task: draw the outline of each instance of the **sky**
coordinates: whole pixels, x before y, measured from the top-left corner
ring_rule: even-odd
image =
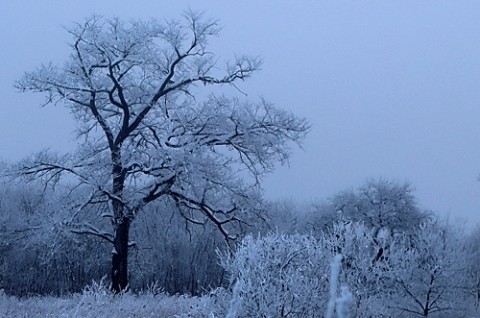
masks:
[[[212,49],[224,58],[231,58],[235,54],[248,54],[261,57],[264,63],[261,71],[239,87],[253,100],[261,97],[310,121],[312,129],[301,149],[294,148],[289,165],[279,167],[263,181],[266,199],[304,202],[321,202],[341,191],[359,187],[368,179],[384,179],[412,183],[420,207],[472,224],[480,222],[480,60],[480,1],[326,1],[314,0],[290,1],[226,0],[185,1],[98,1],[23,0],[0,2],[0,159],[14,161],[45,148],[61,151],[73,150],[76,141],[73,132],[75,126],[67,109],[60,106],[41,107],[44,96],[17,92],[12,84],[26,71],[48,62],[62,63],[69,53],[66,43],[70,40],[63,28],[94,14],[127,19],[178,18],[186,8],[205,11],[206,16],[219,19],[223,28],[220,36],[212,42]]]

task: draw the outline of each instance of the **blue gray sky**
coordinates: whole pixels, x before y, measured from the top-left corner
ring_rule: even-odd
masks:
[[[470,222],[480,222],[480,183],[477,179],[480,170],[480,1],[327,1],[313,0],[291,1],[226,0],[186,1],[96,1],[24,0],[0,2],[0,60],[2,64],[0,75],[0,159],[15,160],[47,147],[64,152],[74,147],[73,123],[67,110],[60,106],[40,108],[44,96],[16,92],[12,83],[24,73],[45,62],[62,62],[69,52],[65,44],[69,38],[62,28],[94,14],[124,18],[178,17],[187,8],[206,11],[206,15],[220,20],[224,29],[211,46],[226,59],[237,52],[261,56],[264,61],[263,70],[240,87],[253,99],[262,96],[276,105],[309,119],[313,127],[301,150],[295,149],[289,166],[280,167],[263,182],[268,199],[292,199],[302,202],[322,201],[340,191],[357,187],[370,177],[412,182],[421,207]]]

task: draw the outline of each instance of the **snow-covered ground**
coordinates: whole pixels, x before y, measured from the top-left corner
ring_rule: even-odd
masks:
[[[60,298],[54,297],[33,297],[22,299],[5,295],[4,293],[0,294],[0,317],[16,318],[20,317],[37,318],[54,317],[69,318],[78,317],[84,318],[113,317],[117,318],[148,317],[216,317],[211,315],[211,298],[207,296],[202,298],[183,296],[168,296],[164,294],[155,295],[151,293],[140,295],[127,294],[119,296],[113,296],[104,289],[90,291],[85,291],[81,294],[76,294]]]

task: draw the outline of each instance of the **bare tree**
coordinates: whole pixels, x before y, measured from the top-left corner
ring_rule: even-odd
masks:
[[[421,223],[413,240],[410,238],[404,241],[404,247],[399,246],[390,253],[389,260],[393,265],[392,270],[385,275],[391,277],[397,287],[393,294],[396,300],[394,307],[403,315],[412,314],[412,316],[430,317],[436,313],[441,313],[446,316],[450,316],[454,313],[464,317],[472,305],[465,306],[462,293],[467,285],[466,278],[468,273],[466,262],[468,258],[464,245],[464,237],[459,229],[451,224],[442,224],[436,220],[432,219]]]
[[[466,237],[465,241],[466,253],[469,256],[466,262],[467,272],[466,278],[467,282],[466,297],[473,305],[474,309],[478,312],[480,311],[480,227],[478,224]]]
[[[289,158],[288,141],[301,142],[309,128],[308,122],[286,112],[278,110],[264,100],[254,103],[243,102],[238,98],[209,95],[208,87],[226,84],[232,85],[251,76],[262,64],[258,58],[241,56],[226,64],[226,70],[221,71],[216,56],[207,49],[209,39],[219,33],[218,21],[206,19],[196,12],[186,12],[181,20],[124,22],[118,19],[92,18],[67,30],[72,37],[71,54],[62,66],[47,64],[32,72],[27,73],[15,84],[20,90],[46,93],[46,104],[63,103],[70,109],[77,123],[79,146],[76,152],[61,156],[43,152],[21,162],[18,171],[21,175],[55,183],[65,175],[72,190],[85,194],[71,220],[77,232],[97,235],[114,243],[111,276],[113,290],[119,292],[128,286],[127,266],[130,224],[145,205],[162,197],[174,201],[187,221],[198,224],[212,221],[226,238],[235,237],[231,229],[245,222],[244,216],[258,207],[261,197],[259,181],[263,174],[270,171],[276,162],[283,162]],[[111,219],[113,233],[79,220],[82,208],[94,204],[103,204],[107,207],[105,215]],[[200,95],[207,96],[204,102],[198,101]]]
[[[411,232],[415,230],[424,220],[428,218],[428,214],[420,210],[417,206],[412,187],[407,183],[402,184],[395,182],[380,179],[378,180],[369,180],[361,187],[355,191],[346,191],[339,194],[334,197],[331,202],[339,217],[348,220],[362,222],[367,226],[376,230],[377,233],[383,230],[388,230],[391,234],[401,232],[399,233]]]

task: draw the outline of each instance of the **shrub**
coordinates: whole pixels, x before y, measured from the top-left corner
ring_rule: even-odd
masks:
[[[313,237],[301,235],[285,235],[271,234],[261,238],[255,238],[247,236],[233,255],[224,254],[220,255],[222,265],[229,273],[232,286],[232,297],[227,315],[229,317],[317,317],[323,313],[326,303],[326,298],[328,287],[328,269],[330,257],[324,254]]]

